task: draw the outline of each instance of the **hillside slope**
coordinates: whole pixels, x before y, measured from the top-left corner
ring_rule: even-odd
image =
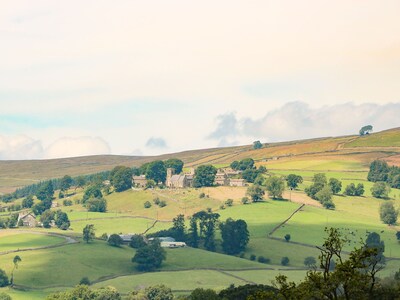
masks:
[[[221,148],[194,150],[149,157],[106,155],[44,160],[6,161],[0,161],[0,193],[12,192],[16,188],[43,180],[60,177],[66,174],[73,176],[89,174],[112,169],[115,165],[139,166],[143,163],[158,159],[166,159],[175,157],[183,160],[187,166],[195,166],[203,164],[226,165],[237,159],[252,158],[259,162],[280,159],[296,158],[303,156],[313,156],[317,157],[321,156],[366,154],[363,162],[368,163],[375,158],[386,158],[393,163],[400,162],[399,156],[400,152],[400,128],[395,128],[361,137],[355,136],[333,137],[267,144],[263,149],[253,150],[251,145]]]

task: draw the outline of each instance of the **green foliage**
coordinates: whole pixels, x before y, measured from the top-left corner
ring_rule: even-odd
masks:
[[[133,235],[129,244],[129,246],[135,249],[137,249],[143,247],[147,245],[145,241],[143,236],[141,235]]]
[[[9,295],[4,292],[0,292],[0,300],[12,300],[11,296]]]
[[[132,169],[124,166],[117,166],[111,171],[110,176],[110,181],[111,183],[114,187],[116,192],[121,192],[131,188],[132,186]]]
[[[369,181],[376,182],[381,181],[386,182],[388,178],[389,168],[388,164],[384,161],[380,160],[374,160],[370,165],[370,169],[367,177]]]
[[[67,213],[64,212],[60,210],[58,210],[55,214],[55,225],[60,229],[65,230],[69,228],[70,226],[70,222]]]
[[[144,298],[139,298],[137,299],[156,300],[173,300],[174,298],[171,289],[162,284],[154,286],[150,286],[145,289],[143,294]]]
[[[383,202],[380,207],[380,217],[382,222],[389,225],[393,225],[396,224],[398,215],[398,211],[394,208],[393,202],[389,201],[385,202]]]
[[[249,169],[245,169],[241,174],[242,178],[246,180],[248,182],[252,183],[256,181],[257,178],[259,181],[262,180],[261,172],[258,170],[254,168],[247,168]]]
[[[79,285],[85,285],[89,286],[91,283],[88,277],[82,277],[79,283]]]
[[[287,243],[288,242],[289,242],[291,238],[291,235],[290,234],[286,234],[284,237]]]
[[[372,188],[371,189],[372,196],[378,198],[387,199],[389,195],[390,191],[390,187],[387,183],[383,182],[375,182]]]
[[[328,183],[330,187],[333,194],[337,194],[341,191],[342,187],[342,182],[335,178],[330,178]]]
[[[136,263],[138,270],[143,271],[152,271],[160,267],[162,263],[162,261],[166,259],[166,252],[161,246],[157,239],[150,244],[137,249],[135,256],[132,258],[132,262]]]
[[[290,261],[288,257],[282,257],[281,261],[281,265],[286,266],[288,265]]]
[[[71,176],[67,175],[65,175],[61,180],[59,184],[59,187],[61,191],[66,191],[72,186],[73,180]]]
[[[95,229],[93,224],[87,224],[83,229],[83,240],[87,242],[85,243],[88,243],[94,239],[95,237]]]
[[[189,238],[191,245],[195,244],[197,238],[197,245],[199,239],[204,239],[204,246],[206,250],[211,251],[215,251],[216,247],[215,240],[215,231],[218,220],[220,216],[219,214],[205,211],[201,211],[194,214],[191,219],[190,238]],[[197,228],[199,228],[199,233],[197,232]]]
[[[9,285],[9,281],[8,277],[5,272],[4,270],[0,269],[0,287],[4,287],[8,285]]]
[[[259,256],[257,260],[259,263],[263,263],[266,264],[270,263],[270,259],[266,258],[263,256]]]
[[[77,299],[88,300],[121,300],[121,296],[116,289],[112,287],[108,287],[102,288],[95,290],[90,289],[87,284],[83,284],[77,286],[73,289],[69,291],[56,293],[51,295],[47,296],[46,300],[73,300]]]
[[[299,175],[294,174],[290,174],[286,177],[286,181],[289,188],[293,190],[297,188],[299,184],[303,182],[303,177]]]
[[[316,265],[316,259],[314,257],[310,256],[309,256],[305,258],[304,261],[304,265],[310,268],[313,267],[317,266]]]
[[[305,189],[306,194],[310,197],[318,200],[316,196],[318,192],[322,190],[328,183],[327,180],[326,175],[322,173],[319,173],[314,175],[312,180],[313,184]]]
[[[166,169],[165,165],[163,161],[157,160],[159,161],[154,161],[148,164],[148,165],[145,172],[146,178],[150,180],[155,180],[156,184],[160,183],[164,183],[166,179]]]
[[[33,205],[32,208],[32,212],[36,215],[40,215],[45,211],[51,208],[52,202],[52,200],[50,199],[46,199],[38,203]]]
[[[110,245],[116,247],[120,247],[123,243],[123,239],[117,234],[111,234],[108,239],[107,242]]]
[[[231,207],[233,204],[233,199],[228,199],[225,201],[225,205],[228,205],[226,206]]]
[[[324,207],[328,209],[332,209],[336,207],[332,201],[332,191],[330,187],[328,186],[324,186],[315,196],[315,197]]]
[[[41,223],[42,223],[44,228],[50,228],[51,226],[51,222],[54,220],[55,216],[55,212],[50,210],[47,210],[43,212],[40,218]]]
[[[87,210],[91,212],[106,212],[107,210],[107,203],[106,199],[102,198],[90,198],[86,203]]]
[[[188,232],[188,237],[187,241],[190,246],[194,248],[198,248],[199,244],[199,240],[200,238],[198,232],[198,226],[197,219],[192,217],[190,220],[190,226]]]
[[[214,184],[215,176],[217,172],[217,170],[214,166],[210,165],[200,165],[195,171],[193,182],[193,186],[197,188],[202,187],[208,187],[213,185]]]
[[[185,239],[185,229],[186,231],[185,220],[184,215],[180,214],[174,218],[173,219],[173,227],[171,228],[173,233],[173,237],[178,241],[184,241]]]
[[[228,218],[224,223],[220,223],[220,227],[222,240],[222,248],[225,253],[231,255],[237,254],[245,250],[246,246],[249,241],[249,232],[247,228],[247,223],[243,220],[235,220]]]
[[[205,300],[203,299],[212,300],[219,300],[220,298],[216,292],[214,290],[210,289],[197,288],[191,292],[187,299],[190,300]]]
[[[149,208],[153,205],[148,201],[146,201],[144,204],[144,208]]]
[[[255,202],[262,201],[265,194],[265,191],[263,187],[259,185],[253,184],[252,186],[248,187],[246,194],[250,197],[253,202]]]
[[[170,168],[174,169],[176,175],[181,173],[183,169],[184,163],[182,160],[174,158],[170,159],[169,159],[164,162],[165,168]]]
[[[82,198],[82,203],[86,203],[89,199],[96,198],[102,198],[103,196],[99,186],[97,185],[92,185],[87,188],[86,189],[84,193],[83,200]]]
[[[248,204],[249,202],[249,198],[248,197],[244,197],[241,199],[241,203],[244,204]]]
[[[367,126],[363,126],[359,131],[360,136],[365,136],[363,135],[370,134],[372,132],[373,128],[373,126],[371,125],[365,125]]]
[[[235,161],[230,164],[230,167],[234,170],[238,170],[243,171],[247,169],[253,169],[254,167],[254,160],[250,158],[247,158],[240,161]]]
[[[54,194],[54,190],[53,186],[52,181],[48,181],[44,183],[43,183],[39,190],[36,193],[37,200],[38,199],[42,201],[46,200],[50,200],[52,199]]]
[[[277,291],[275,287],[259,284],[245,284],[247,285],[238,286],[236,287],[232,285],[226,289],[222,290],[219,294],[220,299],[229,300],[261,300],[280,299],[274,297]]]
[[[201,199],[206,197],[204,196],[206,196],[204,192],[203,192],[199,194],[199,198]]]
[[[32,207],[34,203],[32,195],[28,195],[30,196],[25,197],[22,202],[22,208],[30,208]]]
[[[274,199],[280,199],[282,198],[282,194],[284,191],[285,187],[285,183],[284,179],[280,178],[276,176],[270,176],[266,181],[265,185],[269,195],[271,197]]]
[[[251,261],[255,261],[257,257],[255,256],[257,255],[252,254],[251,253],[250,258]]]
[[[259,141],[254,141],[253,144],[253,149],[261,149],[263,146],[261,142]]]

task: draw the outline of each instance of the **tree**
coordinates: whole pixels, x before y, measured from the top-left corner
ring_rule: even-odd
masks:
[[[169,159],[164,162],[165,168],[170,168],[174,169],[176,175],[181,173],[183,169],[184,163],[182,160],[174,158],[170,159]]]
[[[387,202],[383,202],[380,207],[380,217],[382,222],[389,225],[393,225],[396,224],[398,215],[398,211],[396,211],[394,207],[393,202],[389,201]]]
[[[162,285],[151,286],[146,288],[144,292],[146,298],[144,299],[153,300],[173,300],[174,298],[173,294],[170,288],[166,287],[165,285],[161,284]]]
[[[121,300],[121,296],[118,292],[114,287],[106,287],[98,289],[93,290],[89,288],[89,286],[85,283],[75,287],[74,289],[68,291],[51,294],[45,299],[50,300],[69,300],[73,299],[96,300]]]
[[[54,190],[53,186],[52,181],[48,181],[44,183],[43,183],[36,193],[37,200],[38,199],[42,201],[46,200],[50,200],[52,199],[54,194]]]
[[[367,126],[363,126],[359,131],[360,136],[365,136],[363,135],[370,134],[373,130],[373,126],[371,125],[365,125]]]
[[[200,165],[195,171],[193,182],[193,186],[197,188],[202,187],[208,187],[213,185],[214,184],[215,176],[217,172],[217,170],[214,166],[210,165]]]
[[[63,212],[60,210],[58,210],[55,215],[55,225],[59,228],[63,230],[65,230],[69,228],[70,226],[70,222],[67,213]]]
[[[174,237],[177,241],[184,241],[185,239],[185,222],[184,215],[180,214],[177,217],[173,218],[173,225],[172,229]]]
[[[376,182],[381,181],[386,182],[388,178],[389,168],[388,164],[384,161],[380,160],[374,160],[370,165],[370,169],[368,175],[368,181]]]
[[[305,191],[308,196],[314,199],[318,199],[316,198],[316,194],[320,191],[328,184],[326,176],[324,173],[319,173],[314,175],[312,180],[313,182],[313,184],[311,186],[306,188]]]
[[[129,244],[130,247],[137,249],[143,247],[147,245],[142,235],[133,235]]]
[[[110,245],[116,247],[120,247],[123,243],[123,239],[117,234],[111,234],[108,239],[107,242]]]
[[[247,158],[240,161],[235,161],[231,163],[230,167],[234,170],[239,170],[243,171],[249,169],[253,169],[254,167],[254,160],[250,158]]]
[[[325,208],[330,209],[334,209],[335,207],[334,203],[332,201],[332,191],[330,187],[328,186],[324,186],[315,196],[315,197]]]
[[[110,181],[111,183],[114,187],[116,192],[121,192],[130,189],[132,186],[132,169],[124,166],[117,166],[111,171],[110,176]]]
[[[93,212],[106,212],[107,210],[107,203],[106,199],[102,198],[91,198],[91,199],[87,201],[86,206],[88,211]]]
[[[284,237],[287,243],[288,242],[289,242],[291,238],[291,235],[290,234],[286,234]]]
[[[22,202],[22,208],[31,208],[33,206],[34,202],[32,195],[28,195],[30,196],[25,197]]]
[[[385,258],[383,254],[385,250],[385,246],[384,241],[382,241],[379,234],[375,232],[370,232],[367,237],[367,238],[365,242],[365,247],[372,248],[376,249],[377,251],[375,255],[376,260],[383,266],[384,262],[385,262]]]
[[[246,246],[249,241],[249,233],[247,227],[247,223],[243,220],[240,219],[235,221],[229,217],[224,223],[220,223],[220,227],[222,240],[222,245],[223,251],[227,254],[232,255],[237,254],[244,251]]]
[[[55,212],[48,209],[49,210],[44,211],[41,216],[40,219],[41,223],[42,223],[44,228],[50,228],[51,226],[51,222],[54,220],[55,216]]]
[[[89,286],[91,283],[88,277],[84,276],[86,277],[82,277],[79,283],[79,285],[85,285]]]
[[[60,190],[64,192],[66,191],[72,186],[73,180],[70,175],[65,175],[60,181]]]
[[[274,199],[280,199],[282,198],[282,194],[285,188],[285,183],[283,179],[276,176],[271,176],[273,177],[269,177],[266,181],[266,189],[268,192],[269,196],[273,198]]]
[[[13,285],[14,283],[14,273],[15,269],[18,269],[18,263],[22,261],[20,257],[21,256],[16,255],[13,259],[13,266],[14,264],[11,274],[10,285]]]
[[[199,239],[198,230],[197,219],[193,217],[190,220],[189,234],[188,239],[189,245],[194,248],[198,248],[199,244]]]
[[[4,270],[0,269],[0,287],[4,287],[8,285],[9,285],[9,281],[8,277],[5,272]]]
[[[83,188],[85,186],[86,182],[85,178],[84,176],[80,176],[76,178],[75,181],[75,192],[77,188]]]
[[[350,184],[346,186],[344,193],[345,195],[350,196],[354,196],[356,191],[356,187],[354,183],[350,183]]]
[[[261,149],[263,146],[261,142],[259,141],[254,141],[253,144],[253,149]]]
[[[337,194],[341,191],[342,187],[342,182],[335,178],[330,178],[328,183],[330,187],[333,194]]]
[[[291,190],[293,190],[297,188],[299,184],[303,182],[303,177],[295,174],[290,174],[286,177],[286,181],[288,186]]]
[[[375,182],[372,188],[371,189],[372,196],[378,198],[387,199],[391,190],[389,185],[387,183],[383,182]]]
[[[256,169],[252,168],[254,169],[247,169],[243,171],[241,175],[243,179],[244,179],[248,182],[252,183],[256,181],[257,178],[261,179],[262,182],[263,180],[263,176],[262,176],[260,171]]]
[[[304,260],[304,265],[310,268],[313,267],[317,266],[316,265],[316,259],[314,257],[310,256],[308,258],[307,256]]]
[[[154,161],[148,164],[145,174],[147,179],[152,180],[154,180],[157,184],[160,183],[164,183],[166,179],[166,168],[163,161],[157,160],[159,161]]]
[[[196,288],[196,289],[191,292],[187,299],[190,300],[205,300],[203,299],[212,300],[217,300],[221,299],[215,291],[211,289]]]
[[[92,185],[88,187],[87,187],[84,193],[83,200],[82,198],[82,203],[86,203],[89,199],[94,198],[102,198],[103,196],[99,186],[97,185]]]
[[[135,256],[132,258],[132,262],[136,263],[138,270],[143,271],[151,271],[160,267],[162,263],[162,261],[166,259],[166,254],[165,250],[161,247],[160,243],[157,239],[146,246],[137,249]]]
[[[12,300],[11,296],[10,296],[4,292],[0,292],[0,300]]]
[[[282,257],[281,261],[281,265],[286,266],[288,265],[290,261],[288,257]]]
[[[87,242],[85,243],[88,243],[94,239],[95,237],[95,229],[93,224],[88,224],[84,227],[83,232],[83,240]]]
[[[253,184],[252,186],[248,187],[246,194],[251,198],[253,202],[255,202],[262,201],[265,194],[265,190],[259,185],[257,185]]]
[[[363,195],[365,191],[364,186],[362,183],[359,183],[355,189],[354,195],[357,196],[361,196]]]

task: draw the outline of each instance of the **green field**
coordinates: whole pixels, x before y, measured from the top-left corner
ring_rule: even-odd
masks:
[[[0,252],[4,252],[12,250],[19,250],[31,248],[35,248],[42,247],[59,244],[65,241],[65,239],[60,237],[46,235],[42,235],[30,233],[22,233],[18,232],[12,233],[8,231],[6,232],[0,232]]]

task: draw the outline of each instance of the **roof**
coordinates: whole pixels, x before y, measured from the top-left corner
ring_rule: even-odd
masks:
[[[140,175],[138,176],[132,176],[132,179],[135,180],[146,180],[146,176],[144,175]]]
[[[186,175],[175,175],[171,176],[171,183],[179,183],[183,184],[183,183],[185,179]]]
[[[31,212],[21,212],[18,217],[19,219],[23,219],[28,216],[30,215],[35,218],[37,217]]]

